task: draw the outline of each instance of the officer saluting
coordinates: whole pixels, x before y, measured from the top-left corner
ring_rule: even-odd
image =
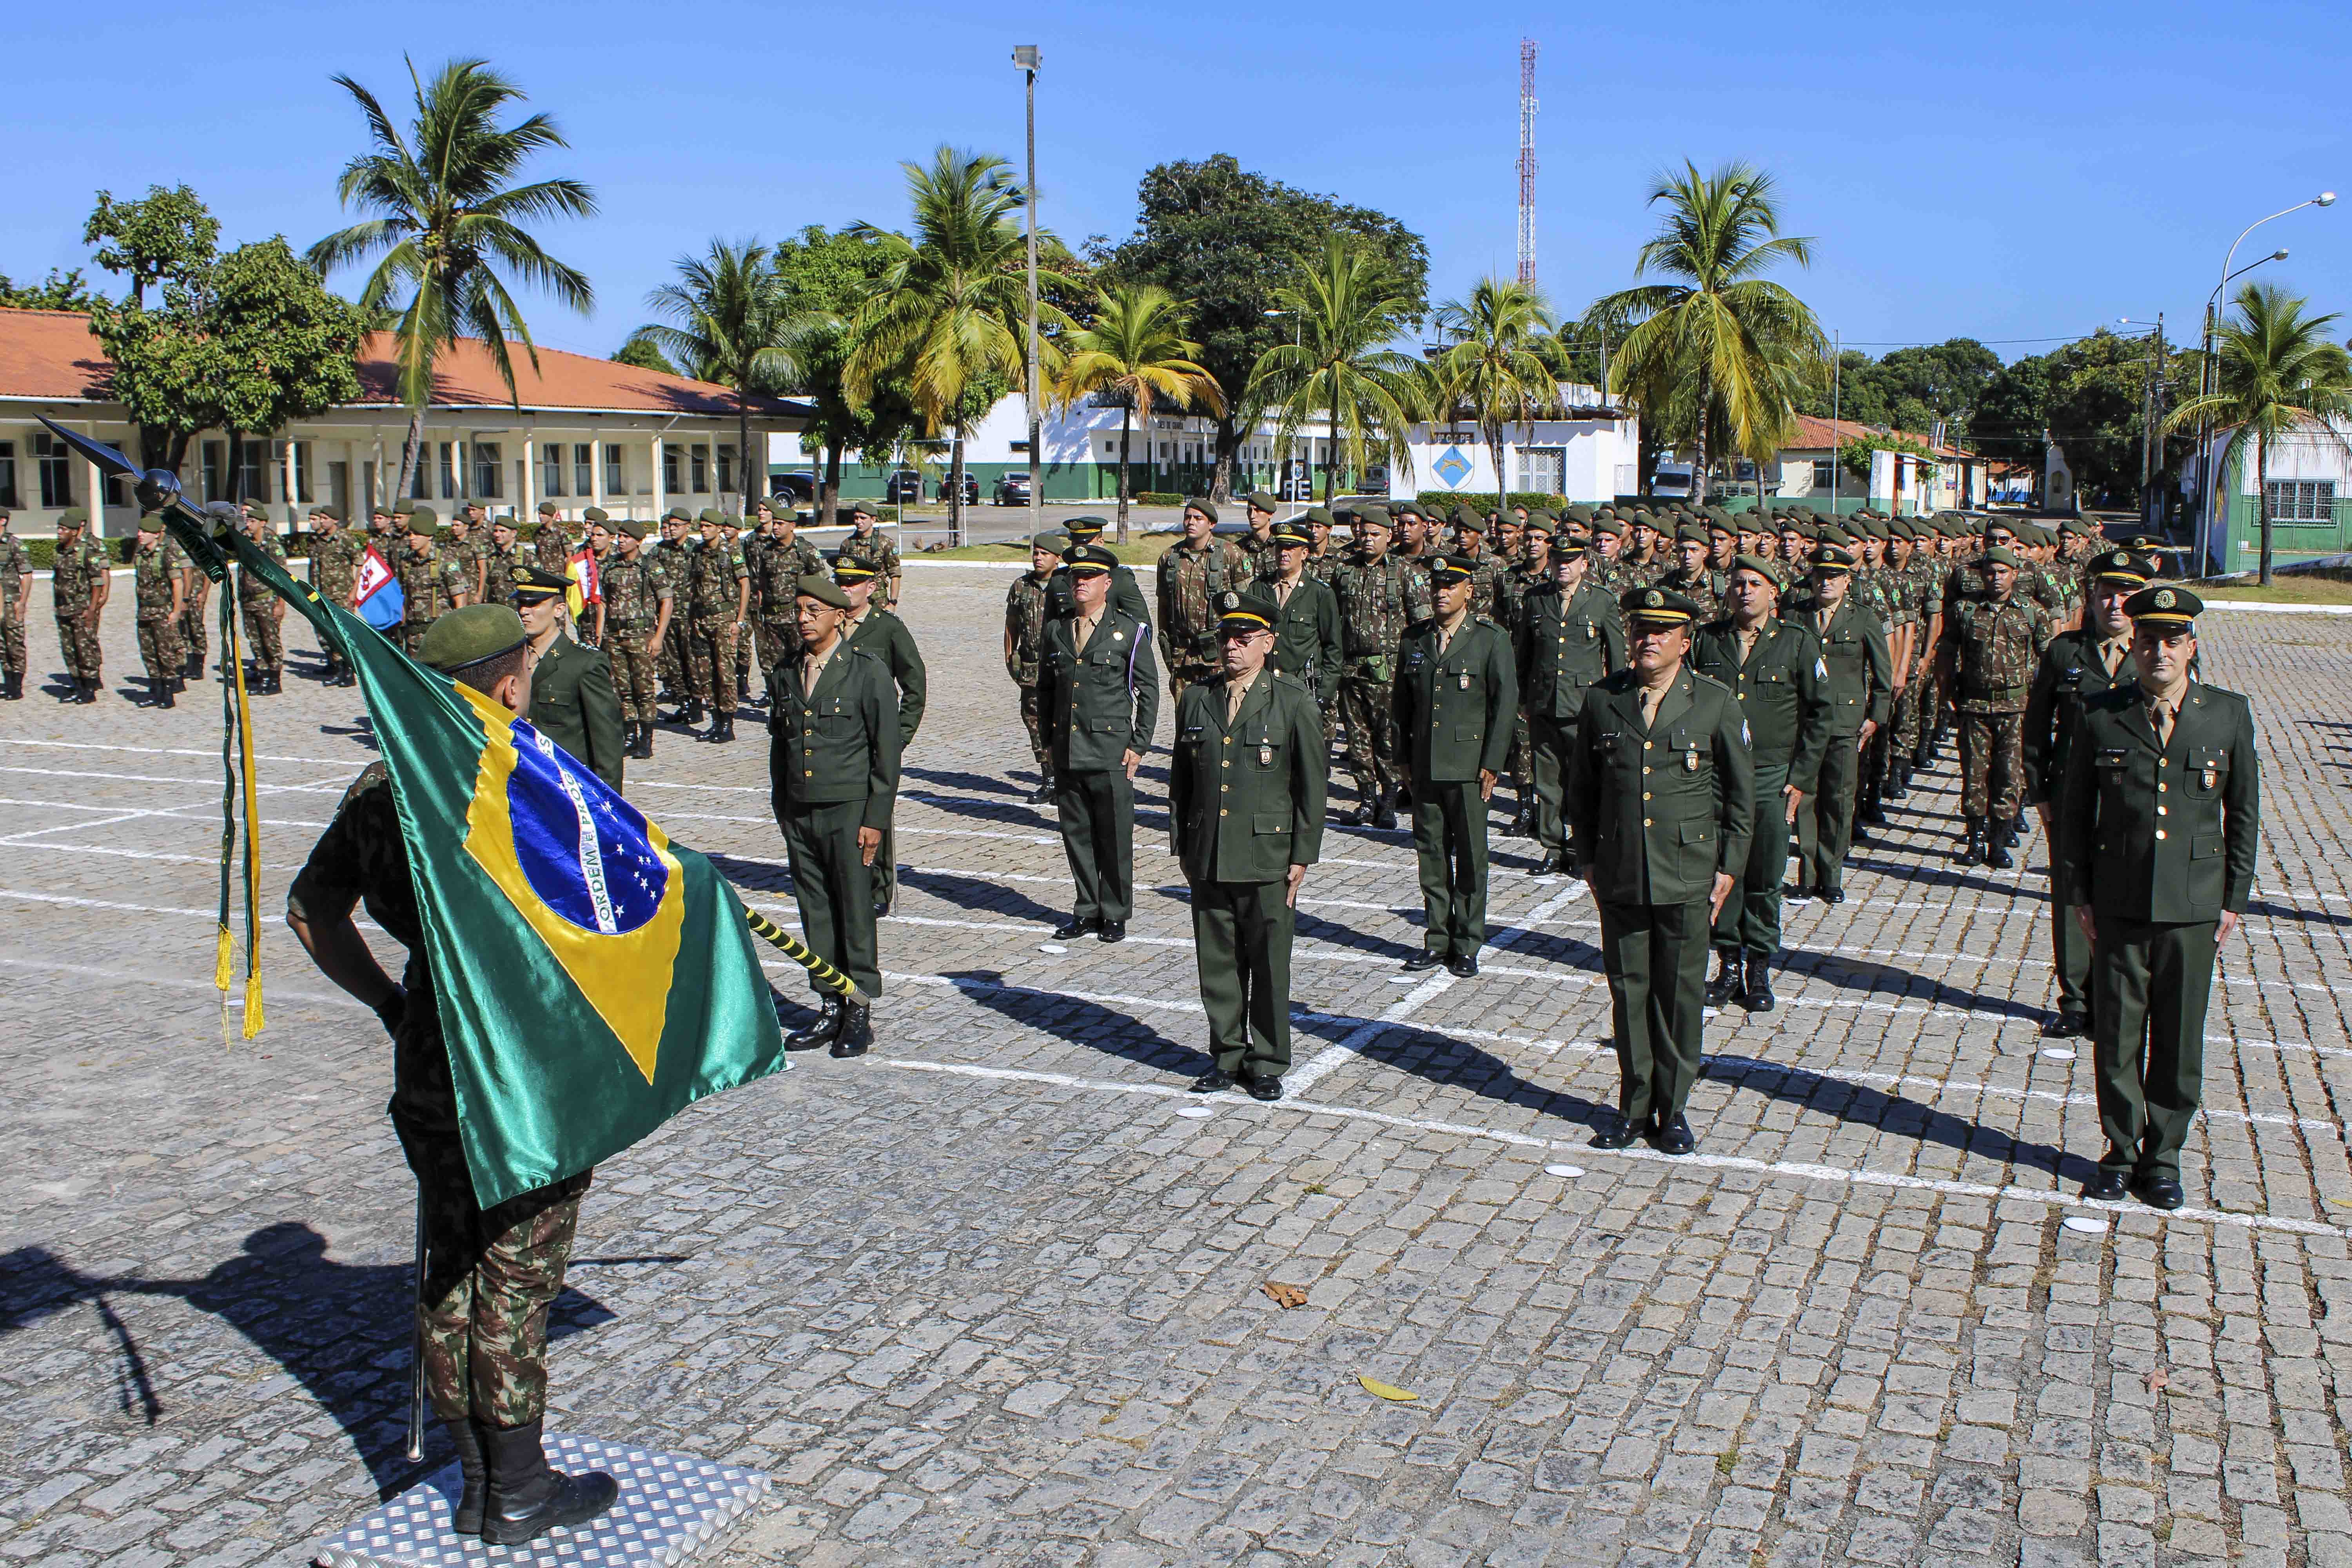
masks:
[[[2250,897],[2259,829],[2259,763],[2247,698],[2190,679],[2200,601],[2185,588],[2142,588],[2121,606],[2132,623],[2135,682],[2087,699],[2068,757],[2054,843],[2063,852],[2062,896],[2093,944],[2092,987],[2098,1105],[2108,1147],[2084,1196],[2113,1200],[2128,1189],[2159,1210],[2183,1205],[2178,1157],[2200,1100],[2203,1032],[2217,947],[2236,931]]]
[[[2086,702],[2115,688],[2137,684],[2137,670],[2132,658],[2133,627],[2124,604],[2156,574],[2154,560],[2127,549],[2103,552],[2091,564],[2084,627],[2054,637],[2043,653],[2025,708],[2023,742],[2027,801],[2037,808],[2045,835],[2055,835],[2057,808],[2076,728]],[[2076,1037],[2090,1033],[2090,943],[2068,912],[2053,896],[2052,936],[2059,997],[2058,1013],[2042,1029],[2045,1038]],[[2054,836],[2050,840],[2053,883],[2066,853]]]
[[[1074,601],[1071,614],[1045,623],[1037,684],[1037,706],[1049,747],[1055,803],[1065,848],[1076,887],[1072,919],[1054,933],[1064,942],[1092,931],[1103,942],[1121,942],[1133,906],[1133,776],[1150,746],[1160,699],[1148,622],[1108,604],[1116,556],[1100,545],[1075,544],[1064,555]]]
[[[1696,604],[1666,588],[1645,587],[1628,591],[1621,601],[1630,629],[1630,667],[1605,679],[1589,693],[1579,721],[1567,796],[1574,819],[1573,837],[1599,910],[1621,1080],[1620,1122],[1593,1138],[1594,1147],[1621,1150],[1646,1132],[1665,1153],[1687,1153],[1696,1146],[1684,1110],[1700,1067],[1706,961],[1710,931],[1748,863],[1754,815],[1754,784],[1745,722],[1730,689],[1685,668]]]
[[[1477,974],[1476,953],[1483,943],[1488,874],[1486,805],[1509,749],[1517,699],[1516,669],[1509,640],[1496,623],[1470,610],[1471,595],[1480,579],[1478,563],[1456,554],[1437,559],[1430,570],[1437,613],[1408,629],[1402,643],[1391,708],[1400,747],[1410,759],[1412,827],[1425,913],[1423,950],[1404,962],[1404,970],[1416,973],[1443,963],[1458,977]]]
[[[1290,1063],[1289,976],[1297,892],[1308,867],[1318,860],[1327,803],[1321,719],[1312,696],[1299,684],[1265,668],[1274,642],[1275,605],[1261,588],[1220,594],[1217,604],[1222,676],[1189,687],[1179,700],[1170,786],[1171,849],[1183,867],[1191,892],[1199,984],[1208,1020],[1213,1067],[1191,1087],[1205,1094],[1243,1084],[1255,1100],[1279,1100],[1281,1076]]]

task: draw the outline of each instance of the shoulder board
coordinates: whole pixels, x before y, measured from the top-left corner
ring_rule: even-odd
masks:
[[[1286,688],[1312,700],[1312,694],[1301,680],[1288,674],[1269,669],[1265,672],[1270,676],[1276,685]]]
[[[1727,699],[1731,697],[1731,691],[1727,685],[1703,672],[1692,668],[1686,663],[1685,668],[1697,689],[1711,690]]]

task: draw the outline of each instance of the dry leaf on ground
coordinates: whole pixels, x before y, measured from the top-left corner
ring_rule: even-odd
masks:
[[[1307,1304],[1308,1297],[1307,1288],[1269,1279],[1261,1285],[1262,1291],[1281,1307],[1286,1310],[1299,1308]]]
[[[1360,1373],[1357,1380],[1366,1391],[1385,1400],[1399,1402],[1409,1402],[1418,1400],[1416,1394]]]

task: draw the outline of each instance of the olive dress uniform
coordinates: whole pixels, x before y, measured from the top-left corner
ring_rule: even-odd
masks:
[[[1481,791],[1481,772],[1499,774],[1507,753],[1517,701],[1517,681],[1509,639],[1493,621],[1468,612],[1448,638],[1433,617],[1409,628],[1402,642],[1391,710],[1400,748],[1410,765],[1412,828],[1425,914],[1424,952],[1407,964],[1415,970],[1444,963],[1457,973],[1473,974],[1484,938],[1488,874],[1487,804]],[[1440,575],[1475,575],[1463,558],[1452,557],[1435,571]]]
[[[1851,843],[1860,763],[1860,732],[1865,721],[1885,726],[1892,710],[1892,663],[1886,631],[1875,614],[1855,602],[1851,593],[1824,626],[1811,599],[1796,600],[1790,616],[1814,632],[1822,647],[1830,700],[1826,746],[1817,777],[1817,791],[1801,806],[1798,822],[1799,889],[1833,902],[1843,901],[1843,863]]]
[[[1713,941],[1727,969],[1727,999],[1736,993],[1752,1011],[1770,1009],[1769,968],[1780,947],[1783,875],[1789,857],[1783,791],[1793,784],[1809,802],[1814,797],[1830,738],[1831,699],[1826,664],[1818,637],[1802,626],[1773,616],[1763,621],[1743,658],[1738,625],[1728,616],[1699,631],[1689,659],[1695,669],[1731,689],[1740,707],[1748,737],[1755,801],[1755,826],[1747,859],[1734,873],[1739,879],[1714,923]]]
[[[1321,716],[1303,685],[1262,668],[1232,710],[1226,677],[1191,685],[1179,700],[1170,784],[1171,851],[1181,863],[1191,893],[1198,978],[1216,1074],[1258,1084],[1276,1083],[1290,1065],[1289,980],[1296,913],[1287,898],[1288,868],[1317,862],[1327,809]],[[1221,600],[1249,603],[1258,597],[1227,593]]]
[[[866,615],[853,625],[845,622],[843,636],[850,645],[870,654],[882,663],[898,689],[898,746],[901,752],[913,741],[927,705],[927,670],[910,631],[894,613],[870,601]],[[896,895],[895,834],[888,812],[880,825],[883,837],[872,868],[871,887],[877,914],[888,912]],[[836,561],[835,572],[865,570],[857,563]]]
[[[1621,1070],[1621,1127],[1601,1141],[1621,1147],[1637,1133],[1653,1131],[1670,1151],[1685,1152],[1693,1145],[1682,1117],[1702,1061],[1704,988],[1715,876],[1741,877],[1748,864],[1754,821],[1754,780],[1739,704],[1729,689],[1685,667],[1675,671],[1647,721],[1643,717],[1642,689],[1631,668],[1610,675],[1591,690],[1578,721],[1568,794],[1576,843],[1599,910],[1604,965],[1612,989],[1613,1042]],[[1643,599],[1664,590],[1636,589]]]
[[[546,737],[585,765],[616,792],[623,790],[625,748],[622,704],[613,681],[610,660],[605,651],[585,647],[560,628],[532,667],[529,721]]]
[[[1151,616],[1150,605],[1131,569],[1119,563],[1111,572],[1112,582],[1107,607],[1150,625]],[[1073,614],[1076,600],[1069,584],[1067,565],[1054,567],[1045,583],[1045,614],[1049,620]],[[1072,539],[1073,544],[1088,542]]]
[[[2250,707],[2242,695],[2191,681],[2163,741],[2137,683],[2087,699],[2068,760],[2062,803],[2063,903],[2091,908],[2097,926],[2093,955],[2093,1017],[2099,1111],[2109,1147],[2101,1163],[2105,1175],[2134,1174],[2143,1184],[2161,1179],[2176,1184],[2169,1206],[2178,1206],[2179,1154],[2200,1100],[2204,1026],[2216,956],[2217,922],[2223,910],[2243,913],[2251,893],[2259,829],[2259,765]],[[2133,604],[2157,594],[2194,604],[2186,590],[2154,589],[2134,596]]]
[[[1107,605],[1088,634],[1077,614],[1045,623],[1037,689],[1039,710],[1049,744],[1061,837],[1076,887],[1072,921],[1055,933],[1065,941],[1090,931],[1108,942],[1119,940],[1133,909],[1134,789],[1124,764],[1124,752],[1148,753],[1156,726],[1160,695],[1148,622]]]
[[[1276,643],[1266,668],[1296,679],[1314,694],[1324,719],[1327,740],[1333,734],[1341,658],[1341,622],[1338,598],[1329,584],[1304,570],[1296,584],[1286,588],[1276,575],[1262,579],[1259,591],[1276,605]]]
[[[1627,646],[1621,612],[1615,598],[1586,575],[1571,589],[1554,580],[1538,584],[1523,595],[1515,639],[1517,669],[1523,705],[1530,725],[1529,764],[1536,804],[1536,837],[1546,853],[1546,868],[1571,871],[1575,858],[1567,842],[1564,793],[1569,754],[1578,717],[1590,687],[1626,662]]]

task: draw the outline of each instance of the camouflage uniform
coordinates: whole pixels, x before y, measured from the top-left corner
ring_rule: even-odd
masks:
[[[426,1389],[436,1416],[511,1428],[541,1419],[545,1410],[547,1311],[562,1289],[582,1198],[593,1174],[587,1171],[483,1210],[477,1205],[459,1134],[457,1110],[414,890],[388,773],[381,763],[371,765],[352,787],[290,889],[288,906],[313,924],[333,921],[364,899],[369,917],[408,951],[405,1004],[393,1030],[394,1089],[388,1109],[420,1192],[426,1258],[421,1309]]]
[[[275,677],[282,672],[281,599],[258,575],[238,571],[236,585],[239,609],[245,635],[257,672]],[[257,539],[247,538],[280,569],[287,567],[288,555],[275,531],[265,526]]]
[[[875,573],[877,580],[876,597],[885,608],[894,608],[898,602],[902,569],[898,546],[877,528],[862,535],[854,530],[843,539],[839,552],[842,559],[865,564]]]
[[[568,533],[560,519],[550,518],[542,521],[532,541],[532,549],[535,563],[545,570],[560,574],[567,573],[572,556],[580,547],[582,536]]]
[[[758,584],[759,559],[766,542],[759,533],[730,530],[722,535],[742,563],[746,576],[753,579],[754,584],[737,638],[733,668],[737,684],[738,700],[750,701],[749,680],[754,658],[759,596]]]
[[[1049,781],[1054,774],[1051,750],[1040,723],[1038,688],[1047,604],[1046,582],[1034,572],[1022,573],[1008,591],[1005,610],[1005,630],[1012,648],[1006,669],[1020,689],[1020,711],[1039,773]]]
[[[178,628],[182,643],[187,658],[186,673],[190,679],[200,678],[209,655],[208,616],[209,603],[214,585],[211,579],[191,566]]]
[[[501,551],[493,541],[480,553],[482,590],[480,603],[503,604],[509,601],[516,570],[526,563],[522,544],[518,541]]]
[[[313,535],[307,567],[307,579],[327,604],[349,610],[366,545],[353,531],[338,525]]]
[[[686,654],[689,666],[690,690],[717,717],[732,717],[737,698],[733,675],[739,630],[736,619],[738,586],[746,577],[740,552],[722,540],[703,543],[693,552],[688,576],[690,619]]]
[[[756,562],[746,560],[752,577],[751,610],[760,667],[764,674],[772,672],[781,663],[798,655],[802,645],[796,622],[797,581],[803,575],[830,575],[821,551],[796,534],[788,541],[772,537],[761,540]]]
[[[27,657],[25,631],[26,600],[29,593],[29,557],[20,539],[4,527],[0,527],[0,671],[20,685],[26,668]]]
[[[180,644],[173,606],[179,578],[187,564],[176,544],[166,535],[157,535],[152,544],[142,544],[133,555],[134,590],[137,632],[142,657],[148,672],[151,692],[161,697],[184,677],[184,652]]]
[[[1340,609],[1341,662],[1338,693],[1339,714],[1348,731],[1348,760],[1360,798],[1368,802],[1392,796],[1403,781],[1399,766],[1391,711],[1393,680],[1402,635],[1414,619],[1415,588],[1427,592],[1427,574],[1412,562],[1390,552],[1375,563],[1355,551],[1331,582]]]
[[[97,684],[103,679],[99,616],[89,613],[89,605],[94,586],[104,579],[110,566],[103,544],[91,538],[86,526],[70,547],[59,544],[53,566],[53,601],[61,654],[71,679]]]
[[[665,637],[666,645],[679,637],[672,586],[666,569],[641,548],[635,560],[624,559],[615,548],[601,577],[605,608],[604,650],[609,658],[625,722],[649,725],[656,721],[656,658],[646,647],[658,619],[660,601],[673,601],[673,621]]]
[[[1895,570],[1894,584],[1900,606],[1916,630],[1909,682],[1895,710],[1895,757],[1906,760],[1916,759],[1922,746],[1936,698],[1936,683],[1932,668],[1923,671],[1918,667],[1919,657],[1924,653],[1932,618],[1938,605],[1939,574],[1923,553],[1915,553],[1910,563]]]
[[[1156,568],[1157,622],[1160,653],[1167,667],[1171,695],[1181,699],[1185,687],[1211,678],[1219,668],[1216,616],[1211,607],[1223,592],[1246,589],[1257,576],[1255,556],[1212,534],[1199,548],[1182,540],[1161,555]]]
[[[424,632],[436,617],[456,605],[456,596],[466,590],[462,569],[456,562],[443,558],[437,545],[428,545],[422,552],[404,544],[394,567],[404,595],[404,618],[398,632],[403,648],[413,658],[420,657]]]
[[[485,557],[492,547],[487,524],[467,526],[467,535],[461,540],[453,536],[443,547],[444,553],[456,563],[462,573],[466,592],[472,602],[484,602],[480,588]]]
[[[1709,572],[1705,566],[1688,574],[1678,565],[1658,576],[1657,585],[1683,595],[1699,605],[1700,613],[1692,623],[1696,626],[1710,623],[1726,614]]]
[[[683,707],[691,700],[686,671],[687,615],[683,602],[674,608],[672,625],[655,660],[659,688],[666,699]],[[645,545],[642,554],[683,601],[690,574],[693,547],[686,541],[659,541]]]
[[[2023,715],[2038,663],[2053,633],[2047,610],[2014,593],[2005,603],[1988,596],[1961,600],[1948,633],[1954,646],[1954,702],[1960,714],[1963,816],[2007,822],[2020,811],[2026,783],[2022,752]]]

